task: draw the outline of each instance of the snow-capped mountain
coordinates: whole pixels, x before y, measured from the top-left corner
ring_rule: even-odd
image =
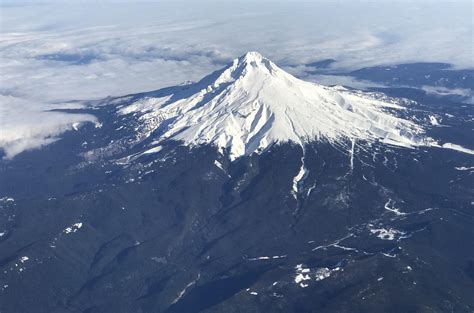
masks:
[[[256,53],[249,53],[200,81],[143,93],[88,102],[71,112],[94,115],[98,122],[77,125],[52,144],[0,161],[0,312],[176,313],[299,312],[474,312],[474,252],[473,203],[472,106],[449,99],[441,99],[414,89],[386,88],[363,92],[337,87],[327,87],[299,80]]]
[[[379,141],[396,146],[411,147],[423,145],[438,145],[433,139],[423,136],[424,131],[417,121],[401,118],[397,111],[405,111],[409,101],[391,98],[375,93],[366,93],[346,89],[342,87],[328,87],[301,80],[284,71],[272,62],[256,52],[250,52],[234,60],[231,65],[173,93],[162,96],[143,97],[131,104],[121,107],[120,114],[141,114],[140,120],[142,124],[137,129],[142,140],[154,134],[152,146],[158,146],[164,141],[169,139],[181,141],[188,145],[212,144],[222,151],[228,151],[231,161],[241,156],[264,151],[276,143],[291,142],[302,146],[309,141],[324,140],[339,146],[350,146],[349,142],[360,141],[368,143]],[[151,151],[158,151],[155,147]]]

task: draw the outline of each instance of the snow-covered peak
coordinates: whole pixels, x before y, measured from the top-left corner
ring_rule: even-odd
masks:
[[[254,51],[249,51],[239,58],[236,60],[239,60],[247,62],[258,62],[265,58],[258,52]],[[266,60],[268,60],[267,58]]]
[[[273,70],[277,70],[279,69],[274,63],[267,59],[257,52],[249,52],[239,58],[235,59],[234,62],[236,64],[236,68],[243,69],[247,69],[247,70],[251,69],[270,72],[270,74]]]
[[[140,112],[142,124],[139,137],[144,138],[155,136],[153,144],[158,145],[165,140],[171,139],[180,141],[188,145],[213,144],[223,151],[227,152],[232,160],[241,156],[264,151],[276,143],[291,142],[304,146],[307,141],[324,140],[336,145],[348,146],[356,140],[369,143],[379,141],[398,146],[410,147],[426,144],[434,140],[422,137],[423,129],[412,121],[398,117],[394,112],[405,109],[400,100],[388,98],[379,94],[352,91],[339,87],[328,87],[300,80],[284,71],[267,59],[255,52],[250,52],[234,60],[231,65],[204,78],[199,82],[177,90],[173,94],[161,97],[147,97],[121,109],[119,113],[126,114]]]
[[[274,63],[267,59],[257,52],[249,52],[238,58],[233,60],[232,64],[223,70],[221,72],[215,81],[212,81],[212,75],[207,77],[200,82],[211,83],[213,87],[216,87],[223,83],[227,83],[239,80],[247,80],[256,82],[263,79],[267,76],[277,75],[278,70],[283,73]]]

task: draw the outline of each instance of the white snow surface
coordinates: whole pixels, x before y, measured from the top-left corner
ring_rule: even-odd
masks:
[[[63,232],[67,234],[71,233],[75,233],[78,229],[82,228],[83,225],[82,222],[77,222],[79,223],[76,223],[65,229],[64,230]]]
[[[159,97],[146,97],[120,109],[119,114],[140,114],[141,127],[137,130],[140,138],[149,137],[161,124],[166,126],[152,144],[158,144],[167,139],[178,140],[189,146],[211,144],[228,153],[231,161],[241,156],[264,151],[277,143],[290,142],[303,146],[307,142],[315,140],[323,140],[346,147],[356,139],[370,143],[378,141],[401,147],[432,146],[443,147],[432,139],[423,136],[423,128],[414,122],[395,116],[393,111],[405,109],[400,100],[386,97],[379,94],[349,90],[339,86],[329,87],[301,80],[287,73],[257,52],[250,52],[234,60],[232,64],[220,71],[206,77],[196,84],[189,85],[187,90],[177,90],[176,94]]]

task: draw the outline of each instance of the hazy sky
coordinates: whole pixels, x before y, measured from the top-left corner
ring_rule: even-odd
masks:
[[[0,120],[3,129],[8,125],[10,131],[0,133],[0,147],[12,139],[4,133],[15,132],[14,125],[25,125],[17,133],[34,130],[27,122],[18,123],[19,107],[23,116],[33,116],[55,102],[73,99],[90,99],[156,89],[189,80],[195,80],[223,66],[232,59],[250,50],[258,51],[297,76],[310,80],[319,80],[307,74],[305,64],[327,58],[336,58],[335,69],[351,69],[374,65],[421,61],[436,61],[450,63],[460,68],[473,68],[473,17],[471,1],[269,1],[182,1],[127,3],[114,3],[88,0],[47,4],[41,3],[27,4],[11,1],[0,6]],[[59,127],[53,127],[58,133],[70,127],[70,123]],[[45,126],[38,134],[48,133]],[[17,122],[6,122],[15,116]],[[79,115],[78,120],[88,119]]]

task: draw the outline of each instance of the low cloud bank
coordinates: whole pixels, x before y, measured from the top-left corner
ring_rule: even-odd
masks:
[[[0,122],[1,126],[0,137],[0,148],[4,153],[4,158],[9,159],[24,151],[39,148],[45,145],[50,144],[60,139],[60,135],[65,131],[80,127],[82,123],[98,121],[94,116],[86,114],[73,114],[58,112],[51,112],[39,110],[40,105],[35,103],[29,102],[22,99],[11,96],[0,96]]]

